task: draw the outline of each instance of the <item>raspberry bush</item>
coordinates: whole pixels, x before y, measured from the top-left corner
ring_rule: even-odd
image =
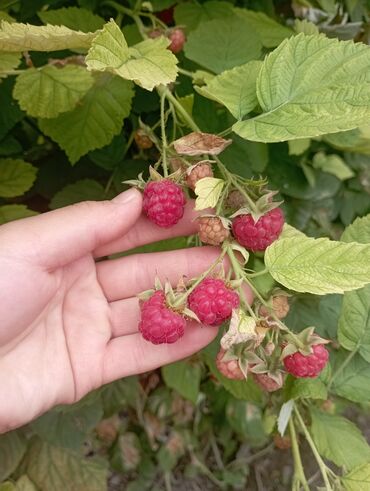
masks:
[[[198,215],[195,221],[198,233],[147,246],[139,252],[210,246],[217,247],[219,257],[197,278],[185,278],[180,270],[177,284],[170,285],[153,278],[153,290],[141,293],[138,329],[154,351],[179,341],[186,331],[212,327],[219,336],[203,352],[154,372],[122,380],[97,390],[74,406],[57,407],[22,429],[0,436],[0,490],[62,491],[223,489],[308,490],[313,489],[363,491],[369,488],[370,445],[355,423],[367,424],[370,399],[370,197],[370,51],[368,39],[369,5],[368,1],[188,1],[154,0],[150,2],[102,0],[50,1],[0,1],[0,224],[80,201],[108,199],[132,185],[143,191],[143,214],[152,226],[171,228],[182,221],[186,206]],[[281,471],[282,450],[290,457]]]

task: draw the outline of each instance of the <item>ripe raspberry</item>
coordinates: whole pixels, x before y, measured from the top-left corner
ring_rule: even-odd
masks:
[[[273,392],[280,389],[282,385],[273,379],[266,373],[253,373],[252,376],[257,385],[259,385],[264,391],[269,392]]]
[[[272,309],[276,316],[280,319],[285,318],[289,312],[290,308],[287,296],[283,295],[277,295],[272,298]],[[259,314],[264,317],[270,317],[271,312],[266,306],[262,305],[259,310]]]
[[[286,370],[294,376],[298,378],[313,378],[317,377],[327,364],[329,357],[329,353],[323,344],[312,345],[313,353],[307,355],[297,352],[284,358],[283,361]]]
[[[185,319],[179,314],[171,310],[166,304],[164,291],[158,290],[147,300],[142,303],[141,308],[141,319],[139,325],[139,330],[144,338],[154,344],[173,343],[183,336],[186,323]]]
[[[236,359],[234,360],[224,361],[223,358],[225,354],[225,350],[221,349],[217,355],[216,360],[216,365],[219,372],[224,376],[230,379],[237,380],[244,380],[244,375],[240,368],[238,361]]]
[[[238,294],[234,291],[226,286],[225,282],[220,279],[206,278],[197,286],[189,296],[188,300],[190,309],[196,314],[202,323],[211,326],[218,326],[231,317],[232,310],[238,308],[240,302]]]
[[[279,208],[275,208],[264,215],[255,222],[251,214],[241,215],[235,217],[232,224],[233,232],[238,242],[243,246],[253,251],[263,251],[273,242],[278,238],[282,230],[284,223],[284,218],[282,210]]]
[[[223,243],[226,238],[230,235],[229,230],[225,228],[220,218],[218,217],[209,217],[206,216],[198,218],[199,233],[198,231],[200,240],[204,243],[212,245],[217,246]]]
[[[145,187],[143,197],[143,210],[150,220],[161,227],[170,227],[178,222],[182,217],[184,213],[184,207],[186,203],[186,199],[183,190],[179,185],[168,179],[162,179],[164,180],[149,182]]]
[[[178,52],[182,51],[184,45],[186,41],[186,37],[184,32],[183,30],[179,28],[175,28],[169,33],[168,37],[171,42],[171,43],[168,48],[169,49],[175,54],[180,53]]]
[[[144,130],[140,129],[138,129],[135,133],[134,138],[138,148],[143,149],[143,150],[151,148],[153,145],[153,143],[148,136]]]
[[[201,179],[207,177],[213,177],[213,173],[212,168],[208,163],[200,163],[193,167],[187,177],[186,182],[189,188],[193,189],[194,190],[197,182]]]

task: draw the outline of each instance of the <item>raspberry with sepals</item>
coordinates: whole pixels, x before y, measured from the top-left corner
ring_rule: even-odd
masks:
[[[239,295],[235,291],[228,287],[223,279],[206,278],[190,293],[188,300],[189,308],[196,314],[200,321],[206,325],[213,326],[218,326],[231,317],[233,309],[238,308],[240,303]]]
[[[181,186],[168,179],[161,179],[163,180],[149,182],[144,188],[143,199],[143,211],[152,222],[161,227],[170,227],[178,222],[183,217],[186,198]]]
[[[221,348],[217,355],[216,360],[216,365],[218,370],[221,374],[227,378],[235,380],[244,380],[244,375],[240,367],[237,359],[228,360],[224,360],[225,355],[226,351]]]
[[[232,189],[229,193],[226,200],[226,205],[233,210],[236,210],[243,207],[246,203],[246,199],[244,195],[238,190],[236,189]]]
[[[287,295],[273,295],[272,300],[272,312],[267,307],[262,304],[259,310],[259,314],[263,317],[270,317],[273,312],[279,319],[283,319],[288,315],[290,308]]]
[[[215,216],[205,216],[197,218],[198,226],[198,232],[200,240],[204,243],[210,245],[217,246],[221,244],[229,237],[230,233],[228,229],[224,225],[219,217]]]
[[[234,235],[238,242],[244,247],[253,251],[263,251],[273,242],[278,238],[282,230],[284,223],[284,216],[282,210],[279,208],[275,208],[262,215],[256,222],[253,218],[251,214],[240,214],[233,219],[232,226]]]
[[[138,147],[139,148],[144,150],[149,149],[153,147],[153,143],[152,141],[147,134],[143,129],[139,129],[135,132],[134,137],[135,141]]]
[[[312,346],[312,353],[307,355],[302,354],[298,351],[285,357],[283,361],[286,371],[298,378],[314,378],[318,376],[320,372],[324,369],[329,359],[329,353],[323,344],[317,344]]]
[[[180,314],[170,309],[167,304],[165,295],[162,290],[158,290],[147,300],[142,303],[141,308],[141,319],[139,325],[139,331],[146,340],[151,342],[154,344],[161,344],[165,343],[170,344],[175,342],[183,336],[186,324],[184,317]]]
[[[168,49],[172,51],[172,53],[176,54],[182,51],[184,45],[186,41],[186,37],[184,32],[182,29],[178,28],[173,28],[168,35],[168,37],[171,42],[171,43],[168,48]]]
[[[192,167],[189,172],[186,179],[186,184],[187,182],[188,187],[194,190],[197,182],[201,179],[208,177],[213,177],[213,173],[212,168],[210,164],[205,162],[199,162],[199,163]]]
[[[266,373],[253,373],[252,376],[257,385],[259,385],[264,391],[269,392],[273,392],[279,390],[282,386],[282,382],[278,382],[278,381],[272,378]]]

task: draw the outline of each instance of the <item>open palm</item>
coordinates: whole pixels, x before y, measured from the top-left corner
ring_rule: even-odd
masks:
[[[191,234],[194,230],[190,207],[181,223],[168,230],[161,230],[141,216],[141,195],[133,190],[120,195],[112,201],[83,203],[38,216],[10,223],[0,228],[0,433],[15,428],[31,420],[57,404],[75,402],[91,390],[118,378],[146,371],[187,356],[209,343],[216,334],[216,329],[189,325],[182,340],[173,345],[154,346],[144,340],[138,332],[139,306],[136,294],[152,287],[155,274],[174,283],[183,275],[191,277],[201,273],[218,255],[217,249],[205,247],[168,252],[132,255],[113,260],[94,261],[98,258],[172,236]]]

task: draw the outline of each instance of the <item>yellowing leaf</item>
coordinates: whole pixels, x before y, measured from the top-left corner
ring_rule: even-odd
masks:
[[[94,149],[107,145],[121,130],[124,118],[129,115],[131,108],[131,101],[133,96],[132,83],[109,74],[102,74],[95,77],[95,84],[73,111],[60,114],[56,119],[40,119],[39,124],[41,130],[59,144],[66,152],[72,164],[77,162],[81,156]]]
[[[195,192],[197,196],[195,207],[196,210],[202,210],[207,208],[211,208],[216,206],[225,183],[222,179],[220,179],[209,177],[201,179],[196,183]]]
[[[262,65],[262,61],[251,61],[245,64],[223,72],[209,81],[206,86],[199,87],[195,87],[200,94],[216,101],[224,105],[236,119],[240,119],[252,110],[258,103],[256,89],[256,83],[257,77]]]
[[[263,112],[255,118],[235,123],[232,129],[243,138],[255,141],[274,142],[317,136],[354,128],[368,121],[370,116],[370,48],[362,43],[346,42],[328,38],[322,35],[309,35],[300,34],[285,41],[265,59],[257,80],[257,97]]]
[[[40,69],[32,68],[20,74],[17,78],[13,93],[14,97],[19,101],[20,107],[33,117],[52,118],[61,113],[72,110],[80,99],[85,95],[92,86],[94,82],[93,76],[83,67],[74,65],[67,65],[63,68],[59,68],[49,65]]]
[[[96,33],[84,33],[80,31],[75,31],[63,26],[34,26],[29,24],[17,23],[10,23],[3,20],[0,24],[0,50],[11,52],[28,51],[36,50],[37,51],[52,51],[68,49],[72,50],[82,48],[88,48]]]
[[[170,42],[167,38],[161,37],[154,39],[148,39],[130,48],[129,48],[122,32],[115,22],[111,20],[104,27],[94,40],[86,58],[87,65],[89,70],[109,71],[129,80],[133,80],[135,83],[148,90],[153,90],[153,88],[161,84],[165,85],[175,80],[177,75],[177,59],[167,48]]]
[[[271,244],[267,249],[265,255],[265,263],[274,279],[288,288],[300,292],[306,292],[321,295],[332,293],[342,293],[360,288],[370,282],[370,245],[354,243],[347,244],[330,240],[325,238],[315,239],[302,235],[279,239]]]
[[[228,146],[233,142],[229,138],[228,140],[213,134],[198,132],[192,132],[180,138],[173,142],[174,147],[177,153],[184,155],[195,156],[203,155],[204,154],[217,155],[223,151]]]

